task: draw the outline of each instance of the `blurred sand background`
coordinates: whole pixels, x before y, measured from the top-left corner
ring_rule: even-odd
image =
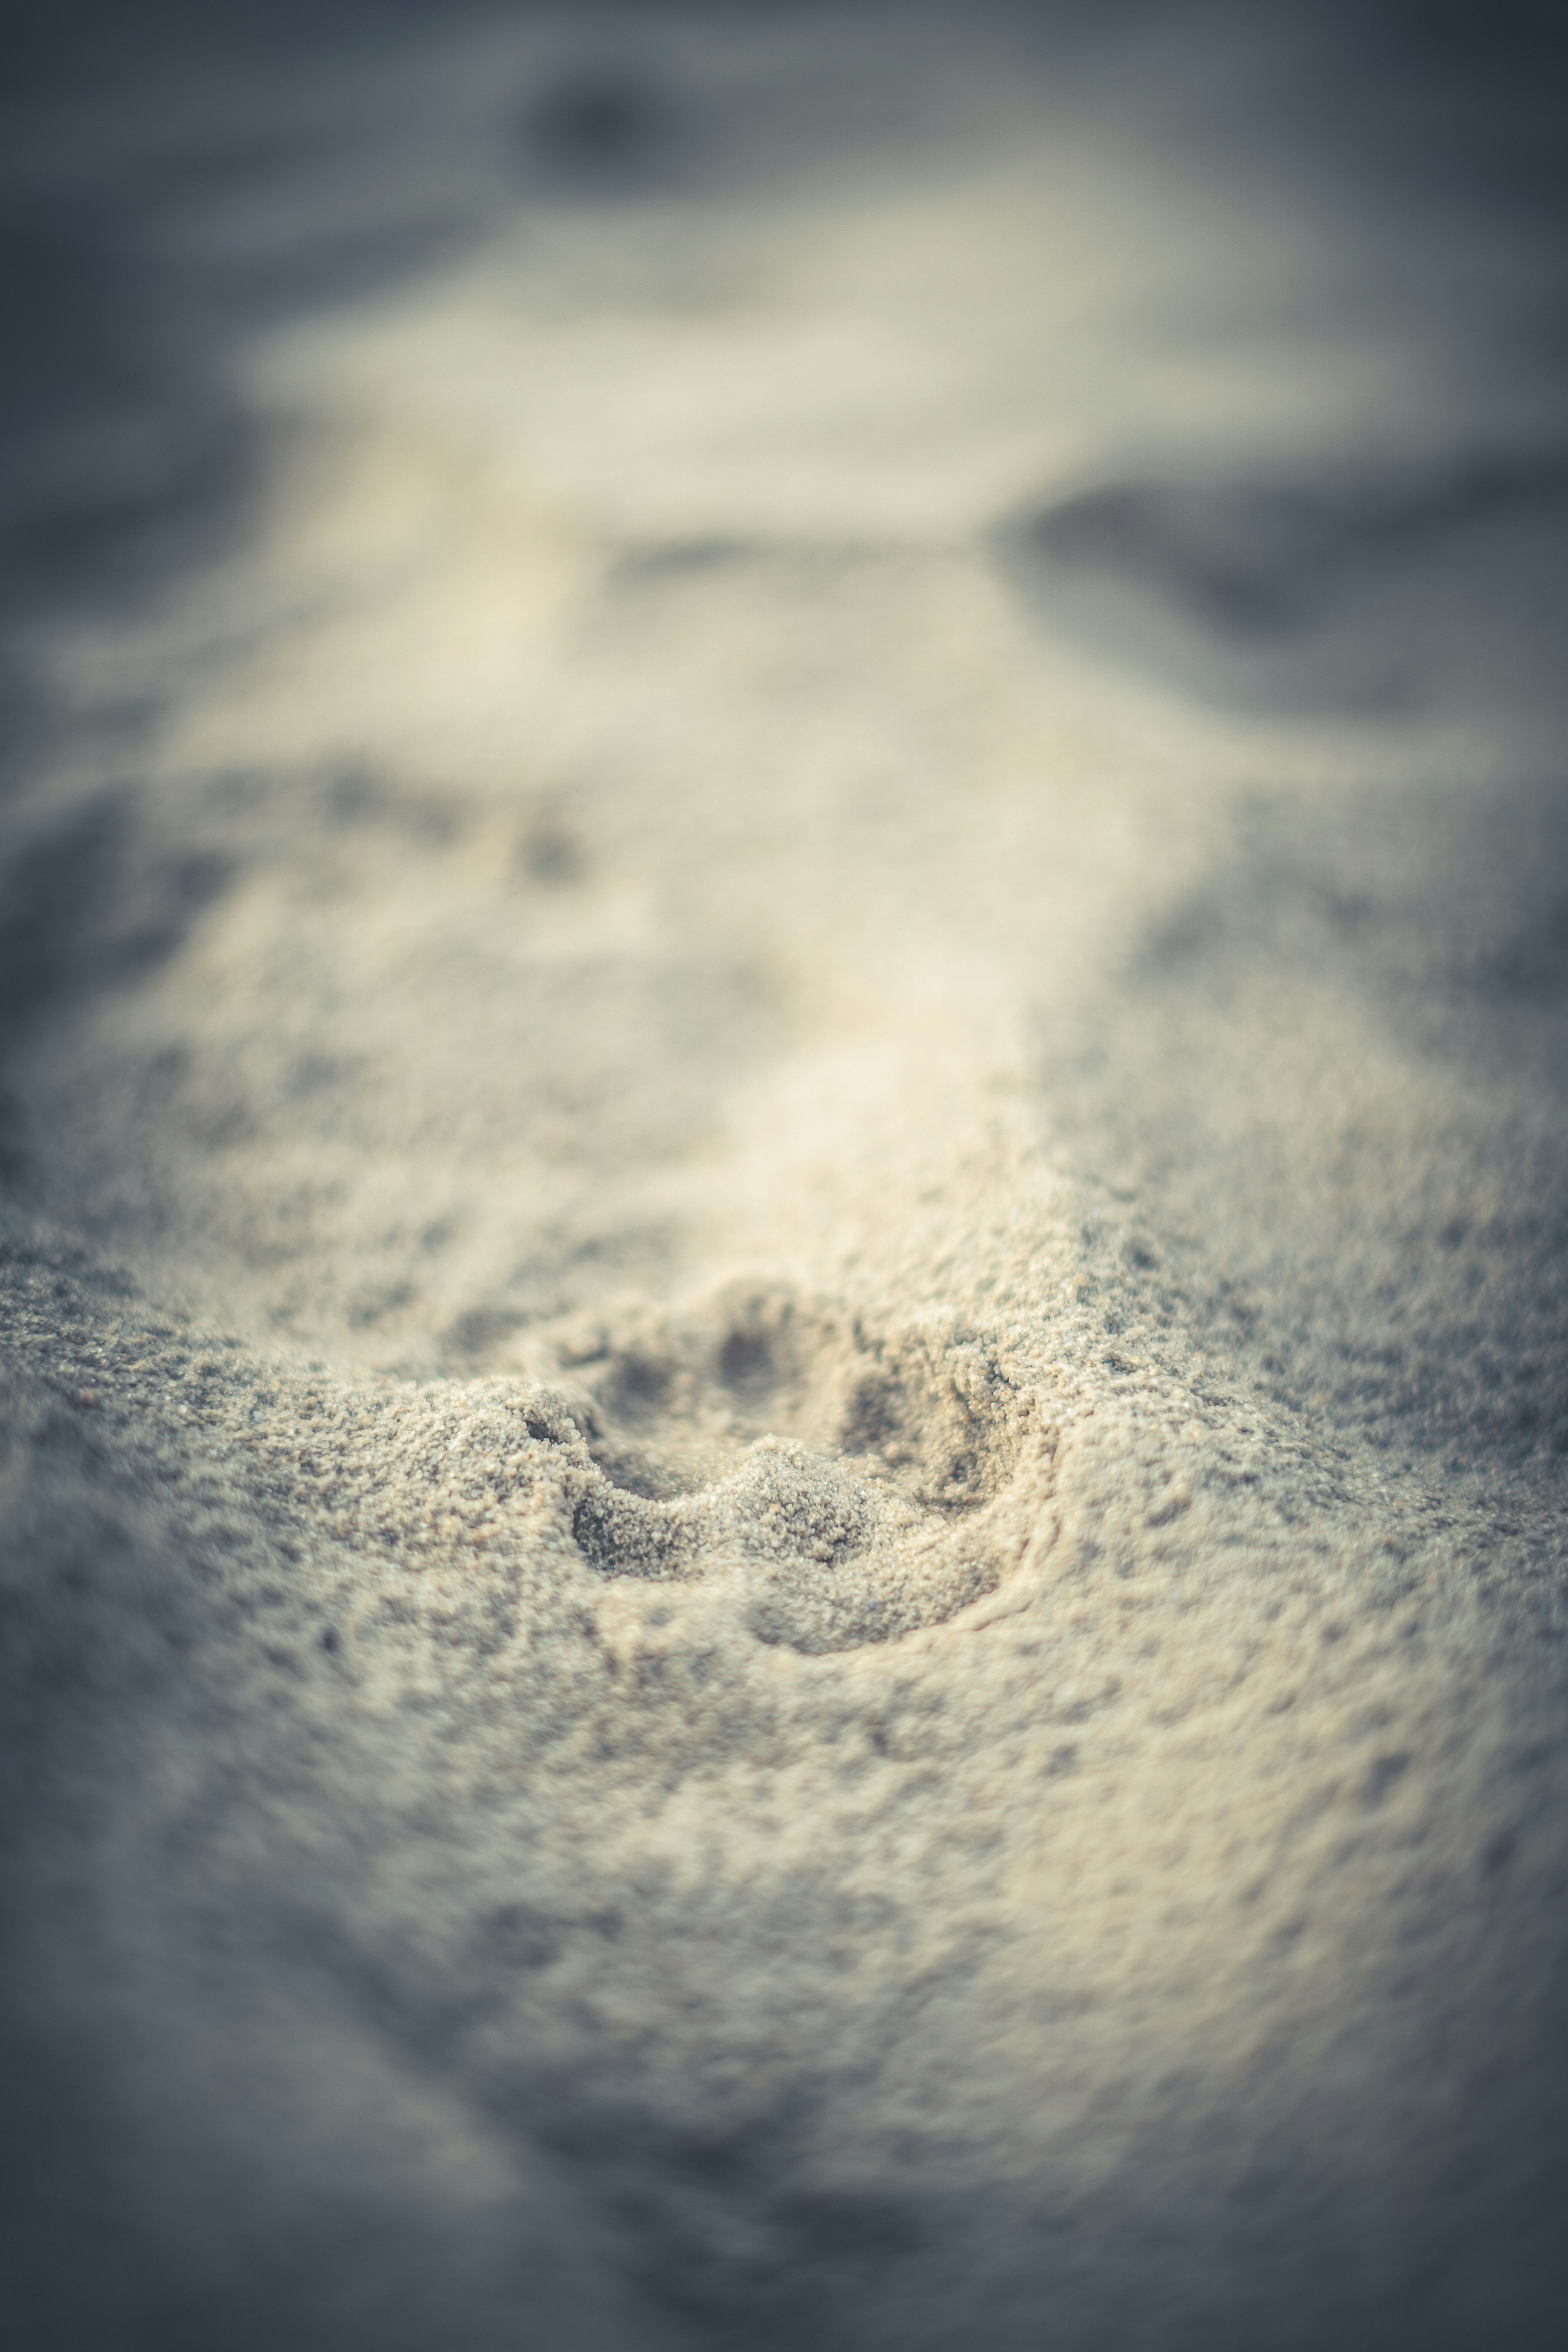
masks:
[[[1568,813],[1562,779],[1568,545],[1561,59],[1551,11],[714,5],[22,12],[0,142],[5,740],[0,747],[0,1559],[6,1921],[0,2247],[15,2347],[569,2352],[1543,2346],[1559,2340],[1567,2180],[1563,1488],[1568,1413]]]

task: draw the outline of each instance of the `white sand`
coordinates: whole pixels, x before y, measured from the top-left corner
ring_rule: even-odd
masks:
[[[1378,58],[1237,11],[1099,29],[879,10],[452,17],[321,54],[32,102],[10,144],[18,204],[129,224],[154,357],[80,414],[42,396],[13,444],[15,661],[35,700],[0,821],[6,1793],[14,1919],[4,2103],[16,2345],[631,2351],[818,2343],[831,2351],[1546,2344],[1562,2286],[1565,992],[1558,644],[1566,573],[1553,374],[1529,342],[1550,273],[1519,221],[1327,148],[1312,127]],[[49,572],[55,518],[135,504],[152,517]]]

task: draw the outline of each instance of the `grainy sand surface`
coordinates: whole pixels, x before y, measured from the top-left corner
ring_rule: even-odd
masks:
[[[0,475],[10,719],[0,814],[0,1554],[6,1915],[0,2231],[15,2352],[1365,2352],[1557,2343],[1567,2192],[1563,1459],[1568,1446],[1568,816],[1561,782],[1568,530],[1557,66],[1546,16],[1244,11],[687,7],[209,16],[50,19],[5,116],[0,212],[14,339]]]

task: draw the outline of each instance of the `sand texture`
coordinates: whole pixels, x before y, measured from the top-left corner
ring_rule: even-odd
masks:
[[[15,347],[0,465],[7,720],[0,817],[0,1780],[5,1843],[0,2277],[12,2352],[1437,2352],[1557,2344],[1568,2271],[1568,1788],[1563,1485],[1568,1444],[1568,806],[1562,791],[1568,524],[1555,49],[1527,10],[1494,47],[1387,11],[692,6],[444,10],[78,13],[5,103],[0,243]]]

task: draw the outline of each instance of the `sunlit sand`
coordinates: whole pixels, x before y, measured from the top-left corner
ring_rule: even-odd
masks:
[[[10,2200],[27,2346],[1110,2348],[1543,2344],[1562,2278],[1562,1454],[1568,1448],[1561,638],[1568,502],[1543,233],[1467,190],[1325,128],[1400,58],[1352,29],[1220,13],[1118,24],[873,8],[434,15],[235,67],[143,64],[138,105],[83,75],[17,110],[6,186],[128,273],[123,374],[37,376],[6,458],[15,672],[26,695],[0,824],[5,1585],[16,1845]]]

